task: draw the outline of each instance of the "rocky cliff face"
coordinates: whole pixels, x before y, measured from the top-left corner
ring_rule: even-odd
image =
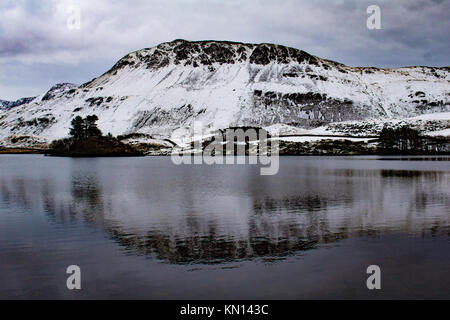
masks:
[[[32,136],[46,141],[67,136],[71,118],[95,113],[99,118],[99,127],[103,132],[118,135],[139,132],[167,138],[176,129],[190,126],[195,119],[212,130],[234,126],[268,126],[282,124],[310,129],[331,123],[353,120],[403,118],[432,113],[450,111],[450,68],[412,67],[393,69],[361,68],[350,67],[313,56],[303,51],[274,44],[251,44],[217,41],[188,42],[182,39],[128,54],[104,74],[81,86],[66,84],[59,85],[31,102],[0,114],[0,139],[4,140],[11,136]]]

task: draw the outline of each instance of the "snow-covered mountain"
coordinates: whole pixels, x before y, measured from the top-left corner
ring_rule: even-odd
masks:
[[[349,67],[342,64],[313,56],[303,51],[274,44],[252,44],[218,41],[189,42],[182,39],[128,54],[104,74],[83,85],[61,84],[27,104],[21,105],[0,114],[0,140],[6,141],[12,136],[29,136],[38,141],[44,142],[67,136],[71,120],[76,116],[95,114],[99,117],[99,127],[105,133],[120,135],[131,133],[144,133],[161,138],[168,138],[175,129],[189,127],[194,119],[200,121],[211,130],[235,126],[258,126],[267,127],[281,124],[299,128],[312,129],[332,123],[356,120],[404,118],[433,113],[450,111],[450,67],[409,67],[394,69],[384,69],[364,67]]]
[[[10,101],[0,100],[0,110],[3,111],[25,104],[27,104],[33,101],[36,97],[25,97],[27,98],[22,98],[15,101]]]

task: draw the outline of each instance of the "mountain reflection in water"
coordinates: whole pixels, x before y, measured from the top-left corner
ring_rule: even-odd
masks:
[[[127,254],[146,256],[174,264],[211,264],[259,258],[269,261],[314,248],[320,243],[331,243],[345,238],[392,234],[410,234],[418,236],[450,235],[449,161],[430,162],[370,161],[363,159],[287,157],[281,159],[280,173],[272,177],[261,177],[256,166],[173,166],[168,158],[108,159],[51,159],[37,158],[41,162],[48,161],[36,170],[11,170],[0,175],[1,201],[36,214],[45,213],[51,222],[62,225],[77,222],[99,229],[120,245]]]

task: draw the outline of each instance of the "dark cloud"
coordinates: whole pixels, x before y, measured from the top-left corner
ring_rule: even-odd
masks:
[[[450,47],[450,0],[302,0],[164,0],[157,1],[139,0],[128,1],[108,0],[46,0],[2,0],[0,7],[0,98],[13,98],[41,93],[50,85],[49,80],[84,82],[108,69],[114,62],[128,52],[178,38],[193,40],[213,39],[249,42],[267,42],[278,43],[302,49],[318,56],[338,61],[350,65],[389,67],[430,64],[439,66],[449,65]],[[367,7],[374,4],[381,7],[382,30],[367,30]],[[81,9],[81,29],[71,30],[67,28],[67,21],[72,13],[69,9],[75,4]]]

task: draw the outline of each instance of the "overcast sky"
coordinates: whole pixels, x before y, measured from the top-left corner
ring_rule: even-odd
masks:
[[[129,52],[179,38],[190,40],[226,40],[256,43],[267,42],[281,44],[301,49],[318,56],[354,66],[394,67],[412,65],[450,66],[450,0],[233,0],[134,0],[130,1],[116,0],[0,0],[0,99],[12,99],[40,94],[56,83],[63,82],[84,83],[108,70],[116,61]],[[381,30],[369,30],[366,23],[369,16],[366,11],[369,5],[378,5],[381,9]],[[80,29],[77,28],[75,5],[80,9]]]

